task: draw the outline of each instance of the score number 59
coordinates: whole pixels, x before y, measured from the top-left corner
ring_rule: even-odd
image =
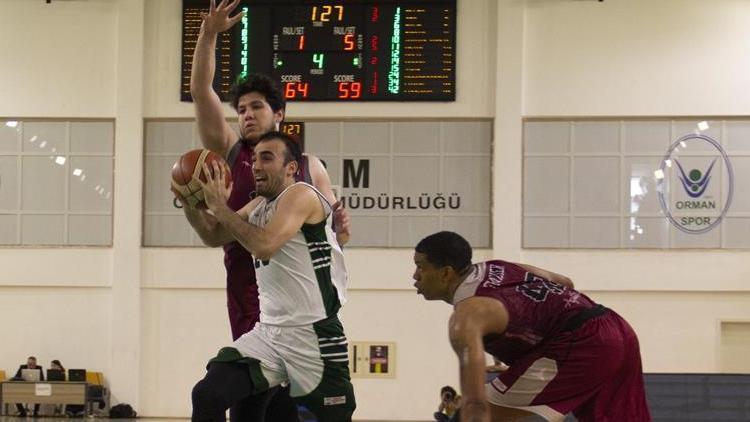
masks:
[[[287,82],[284,86],[284,99],[305,99],[308,97],[309,89],[309,82]],[[357,99],[361,98],[362,91],[361,86],[361,82],[337,82],[337,98],[342,99]]]

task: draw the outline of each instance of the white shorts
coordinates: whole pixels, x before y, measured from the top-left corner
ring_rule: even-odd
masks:
[[[337,317],[333,317],[308,325],[291,327],[275,326],[258,323],[254,329],[237,339],[231,348],[222,349],[213,361],[234,362],[247,364],[253,384],[253,392],[258,393],[282,384],[289,383],[291,397],[308,408],[320,418],[329,415],[325,420],[345,420],[345,413],[351,414],[355,407],[354,393],[349,374],[347,341],[341,324]]]

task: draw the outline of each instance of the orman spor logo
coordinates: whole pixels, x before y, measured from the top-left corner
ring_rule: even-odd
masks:
[[[708,185],[711,178],[710,175],[716,161],[716,159],[714,159],[707,170],[703,173],[698,169],[693,169],[686,175],[685,171],[679,160],[675,160],[681,174],[679,177],[688,196],[692,198],[698,198],[703,195]]]
[[[662,160],[659,169],[654,173],[658,183],[656,189],[661,208],[672,225],[683,232],[691,234],[700,234],[708,232],[718,226],[726,214],[732,202],[734,179],[731,163],[725,151],[717,141],[708,136],[700,134],[690,134],[680,138],[672,144]],[[725,176],[726,193],[722,199],[722,181]],[[676,191],[670,192],[671,183],[677,184]]]

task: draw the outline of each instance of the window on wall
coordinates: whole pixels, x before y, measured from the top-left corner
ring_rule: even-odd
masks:
[[[523,245],[528,248],[750,248],[750,201],[744,194],[750,187],[750,119],[654,119],[646,120],[597,119],[593,120],[528,120],[524,122],[524,160]]]
[[[304,144],[306,151],[316,155],[325,162],[334,188],[351,213],[354,233],[348,247],[412,247],[423,237],[438,230],[452,230],[461,233],[476,247],[491,247],[491,148],[492,126],[489,120],[460,121],[395,121],[391,122],[341,121],[316,121],[304,123]],[[203,244],[190,227],[181,211],[175,208],[169,188],[170,168],[181,154],[200,145],[194,121],[146,121],[144,246],[195,246]]]
[[[110,120],[81,120],[1,119],[0,124],[0,245],[65,245],[106,246],[112,243],[112,224],[114,123]]]
[[[158,120],[145,122],[144,216],[143,246],[203,246],[202,242],[192,229],[181,210],[175,207],[174,196],[170,189],[171,167],[182,154],[192,149],[200,148],[201,144],[197,134],[197,128],[193,120]]]

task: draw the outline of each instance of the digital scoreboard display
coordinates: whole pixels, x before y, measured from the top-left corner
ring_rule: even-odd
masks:
[[[295,0],[259,1],[242,2],[235,13],[244,10],[246,15],[235,27],[219,36],[217,43],[217,65],[214,87],[223,100],[227,100],[230,86],[241,76],[250,73],[263,73],[271,76],[279,83],[288,101],[455,101],[455,58],[456,0],[402,1],[344,0],[336,2]],[[181,100],[190,101],[189,84],[193,53],[201,22],[201,12],[206,12],[209,0],[183,0],[183,28]]]

